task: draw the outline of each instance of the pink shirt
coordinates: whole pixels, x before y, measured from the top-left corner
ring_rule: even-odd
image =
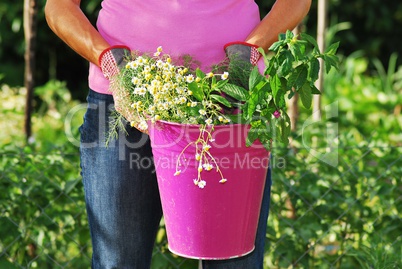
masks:
[[[162,46],[164,53],[168,53],[173,57],[188,54],[195,60],[199,61],[201,70],[208,71],[211,66],[220,62],[226,57],[223,47],[226,43],[236,41],[243,41],[260,21],[259,8],[253,0],[124,0],[103,0],[97,23],[97,27],[102,36],[112,45],[126,45],[132,50],[143,52],[154,52],[158,46]],[[108,89],[109,81],[105,79],[99,67],[90,63],[89,76],[89,87],[95,91],[109,94]]]

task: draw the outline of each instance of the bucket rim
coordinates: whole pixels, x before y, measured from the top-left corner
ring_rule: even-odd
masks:
[[[164,125],[181,126],[196,128],[198,128],[203,124],[198,124],[182,123],[169,121],[163,120],[159,120],[150,123],[153,125],[158,122],[164,124]],[[242,127],[240,126],[249,127],[250,125],[251,124],[235,123],[228,123],[230,124],[225,124],[211,125],[209,125],[215,129],[218,128],[222,128],[230,126],[237,127]]]

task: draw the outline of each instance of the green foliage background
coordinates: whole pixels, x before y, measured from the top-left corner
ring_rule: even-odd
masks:
[[[265,268],[402,268],[402,190],[400,183],[402,176],[402,70],[399,56],[401,48],[398,44],[402,21],[402,4],[398,1],[330,0],[330,26],[327,35],[334,41],[340,41],[340,72],[330,72],[325,78],[323,106],[336,108],[337,114],[333,117],[325,111],[320,121],[307,125],[311,118],[312,110],[301,109],[298,130],[292,133],[291,147],[275,149],[272,162],[274,179],[271,208],[267,232]],[[0,78],[0,99],[0,131],[0,268],[89,268],[91,248],[87,224],[76,142],[84,110],[81,103],[86,94],[87,64],[64,45],[50,32],[43,18],[43,0],[40,7],[37,73],[37,85],[42,85],[35,90],[35,113],[33,119],[34,136],[27,145],[22,131],[25,91],[21,86],[23,77],[22,3],[5,0],[0,3]],[[172,255],[167,249],[166,235],[162,221],[154,252],[152,269],[181,268],[197,268],[197,262]],[[332,166],[315,156],[325,156],[330,145],[338,153],[337,164]],[[314,36],[316,0],[306,21],[306,31]],[[100,1],[82,0],[82,6],[87,14],[95,14]],[[256,1],[261,3],[263,13],[267,11],[273,1]],[[328,142],[331,130],[336,131],[337,137]]]
[[[378,58],[384,65],[388,64],[391,53],[401,54],[402,48],[399,44],[399,38],[402,34],[402,2],[395,0],[382,1],[378,0],[358,0],[354,1],[340,0],[329,0],[329,25],[340,24],[339,28],[343,30],[336,33],[333,41],[341,41],[340,53],[348,55],[356,51],[362,51],[368,58]],[[43,10],[46,0],[39,0],[38,32],[37,51],[38,56],[36,78],[37,85],[41,85],[52,79],[67,81],[67,85],[74,97],[84,101],[87,89],[87,63],[59,40],[49,29],[44,19]],[[4,75],[3,82],[13,86],[19,86],[23,84],[23,74],[24,62],[23,58],[24,46],[24,40],[22,15],[23,1],[2,0],[0,4],[0,74]],[[309,34],[315,36],[317,16],[317,1],[313,1],[312,7],[308,16],[305,21],[305,31]],[[100,6],[100,0],[81,0],[81,7],[93,23]],[[268,12],[274,1],[256,0],[260,7],[262,16]],[[369,72],[373,71],[371,64]],[[398,65],[402,60],[398,59]]]

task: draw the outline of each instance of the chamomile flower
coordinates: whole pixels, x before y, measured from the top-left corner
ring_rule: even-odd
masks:
[[[134,89],[134,94],[141,95],[145,95],[147,91],[144,87],[138,87]]]
[[[211,125],[213,122],[214,121],[210,118],[209,118],[205,120],[205,122],[207,125]]]
[[[218,182],[220,183],[224,184],[223,183],[227,182],[227,179],[225,178],[223,178]]]
[[[191,73],[190,75],[187,75],[186,78],[186,82],[189,83],[193,82],[194,81],[194,77]]]
[[[182,170],[177,170],[174,174],[174,176],[176,176],[180,175],[181,171]]]
[[[206,181],[202,180],[201,179],[198,183],[198,187],[202,189],[206,186]]]
[[[213,167],[211,164],[207,163],[208,164],[203,164],[203,167],[206,171],[210,171],[214,168]]]
[[[164,64],[165,63],[161,60],[159,60],[156,62],[156,66],[160,69],[162,69]]]
[[[148,129],[148,125],[146,121],[144,120],[143,120],[139,123],[138,128],[141,130],[146,130]]]
[[[227,72],[225,72],[221,75],[221,79],[224,80],[228,79],[229,73]]]
[[[210,151],[208,150],[212,147],[208,144],[204,144],[206,145],[203,145],[203,150],[206,151]]]
[[[198,112],[200,113],[198,114],[205,116],[206,115],[206,111],[204,109],[200,109]]]
[[[132,61],[128,63],[127,62],[126,68],[137,69],[139,65],[137,61]]]
[[[138,85],[141,81],[138,77],[133,77],[131,81],[134,85]]]
[[[179,98],[179,104],[183,104],[186,103],[187,99],[186,98],[182,96],[182,97]]]

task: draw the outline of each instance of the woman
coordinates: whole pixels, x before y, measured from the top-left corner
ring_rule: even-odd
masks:
[[[114,107],[118,109],[119,105],[108,90],[110,77],[116,74],[124,63],[124,55],[131,50],[143,52],[154,52],[158,46],[162,46],[164,51],[173,57],[184,55],[190,55],[198,62],[201,69],[206,72],[214,65],[219,63],[227,57],[238,56],[240,61],[256,64],[259,58],[256,48],[260,47],[267,50],[271,44],[277,40],[278,34],[294,28],[308,12],[312,0],[277,0],[265,18],[260,20],[258,5],[252,0],[177,0],[173,1],[147,0],[104,0],[98,17],[96,29],[89,21],[80,8],[80,0],[48,0],[45,9],[46,18],[51,29],[68,45],[80,55],[90,62],[89,75],[88,109],[81,127],[81,164],[87,209],[93,248],[92,267],[105,269],[110,268],[149,268],[156,234],[162,213],[153,165],[136,165],[139,159],[152,161],[152,156],[148,136],[133,128],[127,127],[128,135],[122,134],[114,141],[105,146],[105,137],[108,132],[108,118]],[[240,258],[220,261],[203,261],[203,269],[222,268],[262,268],[266,225],[268,215],[271,183],[269,170],[260,217],[256,241],[256,249],[250,254]]]

